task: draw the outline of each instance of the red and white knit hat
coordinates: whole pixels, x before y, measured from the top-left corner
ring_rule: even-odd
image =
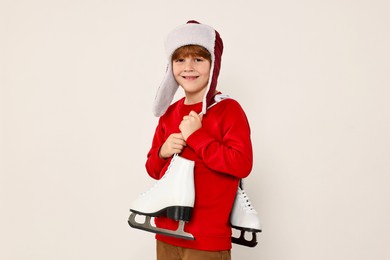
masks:
[[[211,55],[211,60],[210,77],[205,95],[203,99],[202,111],[205,115],[207,108],[212,102],[216,89],[218,76],[220,71],[221,62],[221,58],[223,50],[223,42],[218,32],[208,25],[201,24],[196,21],[188,21],[187,23],[176,28],[169,33],[165,42],[165,48],[168,60],[166,74],[161,84],[158,89],[153,106],[153,114],[158,117],[164,114],[171,103],[177,90],[179,85],[176,81],[173,74],[171,58],[175,50],[186,45],[199,45],[207,49]]]

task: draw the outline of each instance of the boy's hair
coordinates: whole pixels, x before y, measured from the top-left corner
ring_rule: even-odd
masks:
[[[207,49],[199,45],[185,45],[175,50],[173,54],[172,55],[172,60],[170,61],[173,61],[179,58],[194,57],[201,57],[207,60],[211,63],[211,55]]]

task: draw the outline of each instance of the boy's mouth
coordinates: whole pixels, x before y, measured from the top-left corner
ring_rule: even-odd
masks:
[[[190,80],[194,80],[198,78],[198,76],[181,76],[185,79]]]

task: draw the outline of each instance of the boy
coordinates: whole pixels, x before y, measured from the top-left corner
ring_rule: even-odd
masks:
[[[220,69],[223,44],[219,34],[212,28],[194,21],[189,22],[173,30],[167,37],[166,46],[169,60],[166,75],[158,90],[154,105],[154,114],[160,117],[146,163],[147,172],[152,178],[160,179],[166,171],[173,155],[178,153],[182,157],[195,162],[194,174],[195,182],[195,203],[190,221],[185,226],[185,231],[194,235],[195,240],[188,240],[157,234],[157,260],[188,259],[230,259],[231,239],[231,230],[229,218],[236,194],[239,179],[247,177],[252,168],[252,147],[250,137],[250,129],[245,113],[237,102],[232,99],[226,99],[211,107],[215,102],[217,82]],[[177,221],[162,217],[155,219],[156,226],[161,228],[175,230],[178,225]],[[174,103],[170,104],[179,85],[184,89],[185,97]]]

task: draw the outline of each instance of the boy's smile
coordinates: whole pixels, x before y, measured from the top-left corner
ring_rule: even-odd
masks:
[[[190,80],[194,80],[198,78],[197,76],[182,76],[184,79],[192,81]]]
[[[186,95],[186,103],[190,104],[193,103],[197,103],[202,101],[208,82],[210,74],[210,62],[202,57],[194,57],[191,56],[183,58],[179,58],[172,61],[173,73],[175,78],[178,83],[183,89]]]

